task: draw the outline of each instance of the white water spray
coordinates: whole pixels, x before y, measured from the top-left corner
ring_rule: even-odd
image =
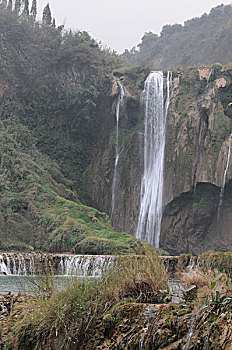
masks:
[[[167,79],[167,96],[165,106],[164,103],[164,92],[163,83],[164,81],[163,72],[159,71],[157,72],[151,72],[146,81],[142,97],[145,107],[145,115],[144,154],[144,174],[142,180],[141,186],[140,209],[136,234],[136,237],[148,242],[158,248],[159,244],[162,213],[163,174],[165,141],[166,125],[166,120],[169,104],[170,95],[169,93],[172,76],[170,72],[168,72]]]
[[[50,255],[30,253],[20,254],[22,253],[2,253],[0,256],[0,275],[19,276],[27,276],[38,275],[47,270],[48,266],[52,268],[55,275],[74,275],[82,277],[88,276],[95,277],[101,277],[104,272],[114,267],[117,260],[115,256],[104,256],[96,255],[98,256],[76,255]]]
[[[115,194],[116,186],[117,174],[117,170],[119,159],[120,154],[119,153],[119,147],[118,143],[119,139],[119,125],[120,111],[120,107],[123,103],[123,99],[125,94],[124,91],[123,87],[119,80],[117,78],[117,82],[119,89],[119,94],[117,103],[116,108],[116,147],[115,158],[114,171],[112,187],[112,191],[111,210],[111,219],[114,212],[115,206]]]
[[[231,150],[232,134],[231,134],[229,138],[228,154],[227,159],[226,167],[224,173],[222,187],[221,185],[220,197],[218,211],[217,219],[219,223],[220,219],[221,209],[223,204],[224,192],[226,181],[226,179],[229,167],[231,155]]]
[[[207,77],[207,84],[206,89],[207,89],[209,85],[209,81],[213,72],[213,70],[212,68],[209,72],[209,73]]]

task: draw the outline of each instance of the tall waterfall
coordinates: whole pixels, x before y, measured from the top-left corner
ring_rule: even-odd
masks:
[[[145,125],[144,144],[144,172],[141,185],[140,208],[136,234],[136,237],[148,242],[158,248],[159,244],[162,213],[163,174],[164,158],[166,123],[166,119],[168,110],[170,85],[172,76],[169,71],[167,75],[167,93],[166,102],[164,106],[164,79],[163,72],[160,71],[156,72],[151,72],[146,81],[144,90],[141,97],[145,107],[145,116],[144,121]]]
[[[115,206],[115,194],[117,175],[117,170],[119,158],[119,147],[118,143],[119,139],[119,128],[120,108],[121,104],[122,106],[124,95],[125,95],[123,87],[119,80],[120,79],[117,79],[117,83],[119,88],[119,94],[117,103],[116,108],[116,145],[115,158],[114,171],[112,187],[112,191],[111,210],[111,218],[113,214]]]
[[[224,173],[223,180],[220,193],[220,198],[219,202],[217,218],[218,222],[220,221],[221,207],[222,209],[223,202],[224,192],[226,181],[226,179],[229,167],[231,155],[231,150],[232,134],[231,134],[229,138],[229,142],[228,151],[226,167]]]

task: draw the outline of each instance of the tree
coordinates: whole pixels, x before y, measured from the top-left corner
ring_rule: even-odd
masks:
[[[52,23],[52,27],[56,28],[54,27],[56,27],[56,22],[54,17],[53,19]]]
[[[30,12],[32,16],[34,19],[35,20],[36,20],[37,12],[37,1],[35,0],[32,1],[31,11]]]
[[[43,12],[43,16],[42,21],[44,25],[51,25],[52,23],[52,19],[51,12],[49,4],[47,4],[44,9]]]
[[[6,8],[7,6],[7,0],[2,0],[1,2],[4,7]]]
[[[19,14],[21,7],[21,0],[16,0],[15,3],[14,11],[18,14]]]
[[[24,0],[24,7],[23,14],[27,15],[28,17],[29,15],[29,0]]]
[[[12,11],[12,0],[9,0],[8,3],[7,9],[11,11]]]

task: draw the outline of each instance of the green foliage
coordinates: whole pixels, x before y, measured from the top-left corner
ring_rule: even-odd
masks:
[[[50,238],[50,244],[47,249],[52,252],[61,252],[72,251],[77,254],[126,254],[134,253],[139,250],[143,249],[143,245],[133,237],[125,233],[118,233],[114,232],[110,224],[109,219],[106,214],[100,212],[95,209],[58,197],[56,197],[55,205],[45,209],[42,223],[41,224],[46,231]],[[53,224],[48,225],[49,222]]]
[[[191,67],[198,64],[210,64],[218,62],[224,64],[231,62],[231,27],[232,5],[222,5],[212,9],[209,15],[205,14],[199,18],[194,18],[185,22],[183,26],[178,24],[164,26],[159,37],[151,32],[146,33],[142,38],[142,42],[138,45],[138,49],[134,48],[130,51],[126,50],[124,56],[133,63],[138,64],[150,63],[156,69],[169,69],[172,67]]]
[[[43,16],[42,21],[44,25],[51,25],[52,23],[52,19],[51,12],[49,4],[47,4],[44,9],[43,12]]]
[[[217,281],[219,281],[224,276],[221,272],[216,278],[215,276],[215,280],[211,282],[210,289],[214,291],[211,292],[211,297],[210,295],[206,295],[204,304],[202,304],[199,308],[200,311],[205,309],[210,306],[214,309],[210,312],[213,312],[216,316],[220,316],[221,314],[225,315],[225,312],[230,311],[230,310],[232,306],[232,299],[230,295],[228,294],[232,291],[230,290],[226,292],[225,287],[221,287],[221,291],[215,289],[217,286]],[[227,278],[226,283],[226,288],[227,288],[232,285],[231,284],[231,280]]]
[[[47,154],[53,159],[58,162],[64,175],[72,181],[73,188],[77,189],[81,181],[81,176],[96,150],[101,139],[99,121],[105,117],[99,114],[96,105],[102,94],[108,90],[110,86],[108,75],[121,61],[115,54],[100,48],[96,41],[92,39],[87,32],[66,32],[51,26],[42,26],[33,20],[36,16],[36,1],[33,1],[31,10],[32,18],[17,16],[15,12],[0,9],[0,33],[1,37],[0,50],[0,71],[1,75],[0,114],[1,119],[17,115],[24,124],[34,131],[38,139],[37,146],[42,152]]]
[[[204,252],[200,257],[200,264],[201,268],[205,271],[208,270],[212,270],[216,269],[221,272],[227,274],[229,278],[232,278],[232,253],[230,252]]]
[[[61,172],[58,164],[39,152],[35,145],[36,139],[28,129],[16,118],[10,118],[0,122],[0,183],[1,197],[0,220],[0,250],[30,250],[31,248],[54,252],[72,252],[86,254],[130,254],[143,247],[135,238],[127,234],[114,232],[107,215],[87,206],[82,205],[71,190],[67,188],[70,183]]]
[[[33,0],[32,2],[31,11],[30,12],[34,20],[36,20],[37,12],[37,0]]]

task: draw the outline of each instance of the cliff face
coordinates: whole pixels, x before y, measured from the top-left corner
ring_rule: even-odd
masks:
[[[140,202],[140,185],[143,172],[143,119],[140,107],[140,95],[147,72],[140,68],[128,72],[120,79],[126,93],[123,102],[120,108],[119,127],[119,158],[116,175],[115,200],[114,212],[112,214],[112,188],[114,172],[116,141],[116,133],[114,129],[110,137],[104,136],[105,144],[101,144],[102,150],[95,157],[90,166],[86,182],[86,191],[88,204],[98,208],[110,215],[113,225],[117,231],[125,231],[134,234],[137,224],[137,218]],[[115,76],[113,83],[112,90],[113,99],[112,110],[109,109],[108,118],[116,123],[116,107],[118,92]],[[105,125],[110,123],[106,120],[102,127],[102,135],[105,135]],[[121,77],[121,73],[114,73],[117,77],[117,74]]]
[[[229,201],[230,186],[226,186],[222,209],[219,214],[220,192],[228,159],[229,145],[229,137],[232,131],[230,118],[223,113],[230,98],[229,94],[231,78],[231,70],[222,70],[218,65],[211,70],[211,77],[208,83],[206,78],[210,73],[210,69],[191,69],[178,74],[174,79],[172,90],[172,98],[169,111],[167,127],[165,163],[165,181],[163,197],[164,211],[161,234],[161,246],[173,253],[191,252],[197,254],[210,249],[225,250],[232,248],[230,221],[231,223],[231,207]],[[230,161],[226,178],[227,182],[231,179],[232,173],[231,162]]]
[[[232,248],[231,228],[232,218],[232,204],[230,199],[231,187],[229,181],[232,177],[232,169],[230,160],[226,178],[226,186],[221,210],[218,215],[220,192],[228,159],[229,145],[229,139],[232,129],[230,111],[225,111],[226,106],[231,100],[231,85],[232,73],[231,69],[216,65],[210,68],[195,68],[173,73],[173,82],[171,90],[171,98],[167,121],[163,197],[163,214],[160,246],[174,254],[186,252],[196,254],[210,249],[227,250]],[[139,98],[145,78],[145,71],[142,80],[140,71],[140,85],[137,84],[138,76],[125,74],[121,81],[127,93],[120,113],[121,151],[119,159],[116,186],[116,193],[115,208],[112,218],[113,225],[119,231],[124,231],[134,234],[136,229],[139,210],[141,180],[143,172],[143,116],[139,106]],[[87,191],[89,203],[110,214],[111,210],[111,202],[115,147],[114,142],[115,137],[113,133],[103,149],[93,161],[89,170]],[[115,105],[109,118],[114,118]],[[116,101],[117,93],[114,89],[113,97]]]

